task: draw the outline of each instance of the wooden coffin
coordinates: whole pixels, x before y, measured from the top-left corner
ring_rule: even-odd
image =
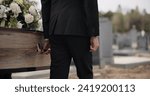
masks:
[[[43,54],[39,54],[37,51],[37,44],[42,41],[42,33],[40,32],[31,31],[16,29],[12,29],[0,28],[0,69],[4,69],[19,68],[37,67],[49,66],[50,64],[50,56],[48,55]]]

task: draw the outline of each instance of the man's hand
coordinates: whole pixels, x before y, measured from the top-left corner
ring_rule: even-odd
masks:
[[[42,51],[41,53],[44,54],[42,53],[46,54],[49,54],[50,52],[50,44],[48,39],[44,39]]]
[[[94,36],[90,38],[90,51],[92,52],[97,50],[99,46],[99,40],[97,36],[95,38]]]

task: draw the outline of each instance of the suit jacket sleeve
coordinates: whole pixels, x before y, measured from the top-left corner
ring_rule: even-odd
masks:
[[[41,0],[42,8],[42,14],[43,24],[43,28],[44,38],[49,38],[49,27],[50,15],[51,11],[50,13],[51,7],[51,0]]]
[[[86,17],[86,21],[88,28],[89,34],[88,32],[89,36],[98,36],[99,34],[99,22],[98,9],[98,5],[97,0],[83,0],[84,2],[84,8]]]

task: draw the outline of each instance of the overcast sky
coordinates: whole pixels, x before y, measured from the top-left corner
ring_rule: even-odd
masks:
[[[110,10],[112,11],[116,11],[118,7],[119,3],[122,7],[123,11],[125,11],[125,12],[131,9],[135,9],[136,6],[138,6],[141,12],[143,9],[146,9],[149,14],[150,12],[150,0],[98,0],[99,8],[100,11],[106,12]]]

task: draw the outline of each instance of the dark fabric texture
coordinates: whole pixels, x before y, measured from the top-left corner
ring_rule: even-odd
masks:
[[[84,36],[95,36],[99,35],[99,28],[98,11],[97,0],[41,0],[42,2],[42,10],[43,22],[44,34],[45,38],[48,38],[49,35],[67,35]]]
[[[1,72],[0,75],[0,79],[13,79],[11,77],[12,73],[10,72],[3,72],[5,73]]]
[[[89,38],[88,37],[76,36],[51,36],[50,42],[51,46],[51,61],[50,74],[51,72],[50,78],[53,79],[67,79],[68,77],[69,71],[71,60],[72,58],[74,62],[77,69],[77,76],[81,79],[91,79],[93,78],[92,63],[92,53],[88,50],[90,50],[89,46],[90,46]]]
[[[51,79],[67,79],[69,74],[71,60],[72,58],[74,62],[77,69],[77,76],[81,79],[92,79],[93,77],[92,64],[92,54],[90,51],[90,37],[93,36],[98,36],[99,34],[99,28],[98,9],[97,0],[41,0],[42,4],[42,13],[43,23],[44,33],[44,37],[49,39],[50,40],[51,50],[51,54],[50,52],[51,57],[50,76]]]
[[[41,0],[42,6],[42,16],[43,24],[43,28],[44,38],[49,38],[49,28],[50,16],[51,4],[51,0]]]

